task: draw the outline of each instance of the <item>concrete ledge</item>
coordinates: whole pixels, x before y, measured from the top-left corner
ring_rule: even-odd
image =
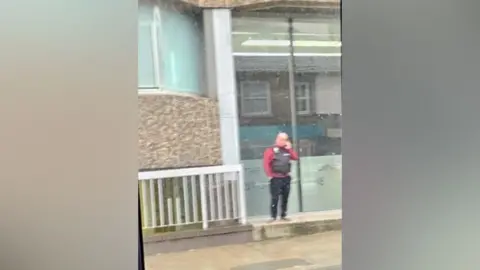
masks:
[[[232,225],[213,227],[207,230],[190,230],[159,234],[145,237],[144,242],[144,251],[146,255],[154,255],[160,253],[166,253],[183,251],[202,248],[226,245],[243,244],[255,241],[261,241],[327,232],[341,230],[341,223],[342,217],[341,210],[332,211],[305,213],[297,214],[290,216],[291,221],[277,221],[269,224],[267,218],[255,218],[249,220],[250,225]],[[325,269],[330,270],[330,268]]]
[[[291,221],[286,222],[284,221],[276,221],[270,224],[266,218],[253,220],[251,221],[253,228],[253,241],[262,241],[280,238],[291,237],[302,235],[314,234],[331,231],[341,230],[341,210],[336,211],[331,211],[312,213],[304,213],[291,216]]]
[[[162,253],[176,252],[209,247],[234,244],[242,244],[254,241],[252,237],[253,226],[249,225],[235,225],[237,226],[232,226],[213,228],[206,230],[182,231],[178,232],[166,233],[145,237],[144,242],[144,252],[146,256]]]

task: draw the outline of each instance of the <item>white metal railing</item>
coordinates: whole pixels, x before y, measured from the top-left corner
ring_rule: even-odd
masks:
[[[181,226],[185,225],[202,224],[203,229],[207,229],[210,222],[225,221],[236,221],[242,224],[246,224],[246,211],[243,166],[239,165],[229,165],[191,168],[162,170],[143,172],[138,173],[140,189],[142,216],[142,225],[143,229]]]

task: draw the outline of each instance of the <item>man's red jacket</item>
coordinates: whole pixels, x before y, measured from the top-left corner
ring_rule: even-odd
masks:
[[[288,174],[283,174],[275,173],[272,171],[272,167],[271,165],[272,161],[274,158],[275,154],[273,149],[279,146],[271,146],[273,147],[269,147],[264,151],[264,155],[263,164],[264,170],[268,178],[280,178],[288,176]],[[293,160],[298,160],[298,154],[292,149],[284,149],[287,150],[290,154],[290,159]]]

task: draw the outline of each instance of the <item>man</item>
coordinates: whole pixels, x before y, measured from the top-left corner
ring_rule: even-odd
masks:
[[[267,148],[264,153],[263,167],[267,176],[270,180],[271,208],[271,222],[275,221],[277,218],[279,197],[282,196],[281,207],[281,220],[287,220],[287,207],[291,181],[290,173],[291,167],[291,160],[298,160],[298,154],[293,150],[287,134],[282,132],[277,135],[274,146]]]

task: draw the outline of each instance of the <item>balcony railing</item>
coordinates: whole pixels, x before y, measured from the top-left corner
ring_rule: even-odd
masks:
[[[149,229],[164,228],[200,224],[204,230],[213,224],[220,222],[232,222],[246,224],[246,212],[244,182],[242,165],[226,165],[218,166],[177,169],[142,172],[138,174],[140,189],[142,216],[142,229]]]

